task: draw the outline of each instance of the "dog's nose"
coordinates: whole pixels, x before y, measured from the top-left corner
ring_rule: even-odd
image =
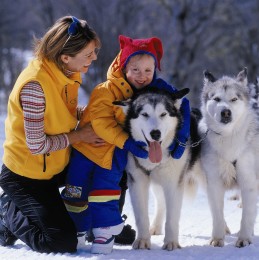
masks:
[[[158,141],[160,139],[161,135],[161,134],[160,130],[152,130],[150,133],[150,134],[153,139],[153,140]]]
[[[225,124],[229,123],[231,120],[231,118],[232,114],[230,109],[225,109],[221,111],[221,122]]]

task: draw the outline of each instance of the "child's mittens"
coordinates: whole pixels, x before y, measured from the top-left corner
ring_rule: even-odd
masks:
[[[148,153],[143,147],[148,145],[144,142],[140,141],[136,141],[129,137],[126,141],[124,145],[124,148],[129,151],[134,155],[137,157],[145,159],[148,158]]]
[[[190,119],[191,121],[190,115],[190,111],[189,100],[186,98],[184,98],[182,102],[180,110],[183,117],[183,122],[181,126],[176,135],[176,139],[174,139],[173,143],[169,146],[168,150],[171,152],[171,156],[175,159],[180,159],[183,154],[185,150],[186,144],[189,138],[190,132]]]

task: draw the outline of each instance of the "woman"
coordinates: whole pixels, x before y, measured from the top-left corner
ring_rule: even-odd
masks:
[[[0,185],[4,192],[1,197],[0,208],[0,246],[13,245],[16,240],[20,239],[35,251],[48,253],[53,252],[75,252],[77,245],[77,233],[73,223],[68,214],[59,193],[58,179],[64,172],[69,160],[70,150],[70,145],[80,142],[92,143],[98,146],[103,145],[103,141],[95,135],[90,125],[75,130],[78,121],[83,110],[77,107],[78,89],[82,81],[80,73],[87,73],[92,62],[97,59],[97,51],[100,47],[100,41],[97,35],[87,22],[70,16],[66,16],[58,20],[35,45],[35,57],[19,76],[9,97],[7,118],[5,124],[5,135],[3,163],[0,179]]]

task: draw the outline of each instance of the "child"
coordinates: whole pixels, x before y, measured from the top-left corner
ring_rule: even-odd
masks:
[[[163,88],[169,91],[177,91],[174,88],[161,79],[157,79],[155,71],[157,67],[160,71],[160,63],[163,53],[162,43],[158,38],[136,39],[131,39],[122,35],[119,37],[120,45],[120,52],[115,59],[108,70],[107,77],[107,81],[98,85],[92,92],[87,109],[85,111],[81,121],[80,126],[90,122],[96,134],[107,142],[104,146],[98,148],[84,143],[74,145],[69,168],[66,188],[62,192],[65,203],[70,214],[74,221],[79,232],[86,231],[92,228],[94,236],[94,239],[91,250],[92,253],[102,253],[106,254],[111,252],[114,244],[114,236],[119,234],[123,227],[123,222],[119,209],[120,188],[119,183],[127,162],[127,152],[130,151],[136,156],[143,158],[147,158],[148,154],[144,147],[146,143],[135,141],[129,137],[127,133],[123,130],[123,124],[125,117],[121,108],[117,106],[113,106],[112,102],[116,100],[124,100],[130,98],[135,92],[148,86]],[[185,143],[189,135],[189,106],[187,98],[184,110],[185,122],[182,132],[178,137],[179,141]],[[185,148],[173,143],[171,148],[172,152],[172,156],[180,158]]]

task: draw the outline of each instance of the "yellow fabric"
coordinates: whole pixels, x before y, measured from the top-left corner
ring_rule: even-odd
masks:
[[[64,202],[66,208],[68,212],[79,213],[83,212],[84,211],[88,208],[88,205],[82,206],[84,207],[77,206],[66,204],[66,202]]]
[[[88,199],[89,202],[106,202],[114,200],[119,200],[120,196],[121,195],[115,195],[113,196],[89,196]]]
[[[46,164],[46,171],[43,173],[44,161],[44,154],[32,155],[26,144],[24,128],[23,111],[20,102],[20,91],[25,84],[30,81],[35,81],[39,82],[44,92],[46,105],[44,117],[44,126],[46,135],[55,135],[69,132],[75,128],[77,121],[75,116],[76,112],[78,89],[81,82],[81,78],[80,73],[75,73],[72,78],[68,78],[59,70],[55,64],[46,60],[40,61],[35,59],[24,69],[18,78],[10,95],[8,103],[8,111],[5,123],[5,131],[6,139],[4,143],[4,150],[3,163],[13,172],[26,177],[34,179],[49,179],[63,170],[68,163],[70,152],[69,148],[53,152],[45,156]]]
[[[107,81],[98,85],[93,91],[90,97],[89,103],[86,110],[85,110],[79,125],[80,126],[90,122],[96,134],[107,142],[103,147],[95,147],[90,144],[84,143],[76,144],[72,146],[79,151],[92,161],[99,165],[101,168],[111,169],[112,163],[112,159],[115,147],[123,148],[124,144],[128,137],[128,134],[122,129],[125,118],[125,116],[121,108],[112,104],[113,101],[118,100],[124,100],[130,98],[134,92],[125,79],[123,74],[118,65],[120,55],[118,55],[109,68],[107,74]]]

